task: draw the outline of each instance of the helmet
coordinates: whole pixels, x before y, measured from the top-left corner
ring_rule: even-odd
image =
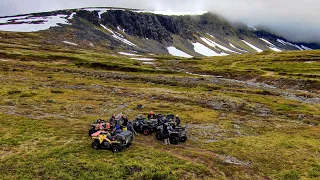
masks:
[[[179,117],[178,113],[177,115],[176,113],[176,117]]]

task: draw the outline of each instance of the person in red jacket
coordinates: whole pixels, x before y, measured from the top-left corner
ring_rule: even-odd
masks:
[[[149,115],[148,113],[148,119],[150,120],[151,119],[155,119],[155,113],[153,111],[150,111]]]

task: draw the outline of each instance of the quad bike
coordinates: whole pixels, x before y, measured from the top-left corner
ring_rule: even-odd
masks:
[[[105,120],[99,119],[91,123],[91,127],[94,128],[100,123],[98,122],[101,122],[103,127],[106,128],[106,124]]]
[[[174,120],[175,116],[174,114],[169,114],[165,116],[165,119],[168,121],[166,122],[170,122]]]
[[[161,114],[157,114],[156,116],[158,120],[158,125],[160,125],[164,123],[169,123],[173,122],[174,118],[175,120],[175,115],[171,114],[169,114],[165,116]]]
[[[134,131],[143,132],[144,135],[147,135],[151,133],[151,132],[156,130],[158,125],[158,120],[156,119],[152,119],[148,120],[144,118],[143,119],[141,115],[139,115],[137,119],[133,121],[133,128],[136,130]]]
[[[114,153],[116,153],[121,151],[127,148],[131,145],[133,139],[133,135],[131,131],[125,131],[113,137],[111,137],[111,135],[107,133],[102,133],[98,136],[94,137],[91,138],[93,139],[92,148],[96,150],[101,149],[113,150],[111,151]]]
[[[90,136],[94,133],[98,131],[99,130],[96,130],[97,125],[100,123],[102,123],[103,128],[106,128],[106,122],[104,120],[100,119],[97,120],[91,123],[91,129],[89,129],[88,134]]]
[[[178,144],[180,142],[186,142],[187,140],[187,131],[185,127],[181,127],[179,126],[177,127],[168,129],[169,131],[169,139],[171,144]],[[157,127],[156,139],[159,140],[163,140],[164,138],[163,129],[163,125],[161,125]],[[169,124],[168,126],[170,126]]]

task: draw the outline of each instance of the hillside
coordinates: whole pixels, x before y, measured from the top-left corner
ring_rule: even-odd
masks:
[[[37,32],[41,34],[42,44],[61,46],[75,46],[82,49],[97,49],[102,48],[117,52],[125,51],[126,53],[145,54],[171,55],[184,57],[223,56],[237,54],[255,53],[270,50],[277,52],[288,50],[308,50],[320,48],[319,44],[294,43],[268,32],[241,24],[231,24],[221,17],[211,13],[202,12],[191,15],[178,13],[173,15],[160,12],[130,9],[114,8],[83,8],[81,9],[62,10],[58,11],[29,14],[7,17],[0,17],[0,30],[5,31],[30,32]]]
[[[76,22],[90,22],[75,16],[71,25],[62,25],[46,31],[28,33],[0,32],[0,97],[0,175],[2,179],[176,179],[320,179],[320,127],[320,51],[288,51],[276,53],[270,50],[261,53],[184,59],[167,55],[153,55],[126,51],[121,54],[115,50],[96,45],[94,38],[104,37],[116,43],[100,25],[77,26]],[[110,151],[96,151],[91,148],[91,139],[86,135],[91,122],[99,118],[108,119],[111,114],[121,112],[128,114],[131,121],[139,114],[146,114],[151,110],[162,114],[176,113],[181,116],[183,125],[187,125],[189,141],[177,145],[165,146],[152,135],[148,136],[138,135],[130,148],[115,155]],[[93,49],[83,45],[93,43]],[[139,104],[144,105],[144,109],[136,109]],[[83,34],[78,29],[83,26]],[[85,35],[91,31],[97,33]]]

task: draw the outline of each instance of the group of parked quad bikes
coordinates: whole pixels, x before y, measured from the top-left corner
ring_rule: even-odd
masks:
[[[180,126],[180,119],[177,115],[169,114],[165,116],[161,114],[155,114],[151,111],[148,115],[148,118],[144,118],[143,115],[139,115],[135,120],[129,121],[127,116],[122,115],[122,112],[116,116],[113,114],[109,121],[99,119],[93,122],[89,131],[89,136],[93,139],[92,148],[97,150],[98,149],[106,149],[110,150],[114,153],[121,151],[131,146],[134,139],[135,132],[140,132],[146,135],[156,132],[155,136],[157,140],[164,140],[166,135],[163,133],[163,129],[166,125],[169,133],[169,140],[171,144],[177,144],[180,142],[186,142],[187,138],[187,132],[186,127]]]

